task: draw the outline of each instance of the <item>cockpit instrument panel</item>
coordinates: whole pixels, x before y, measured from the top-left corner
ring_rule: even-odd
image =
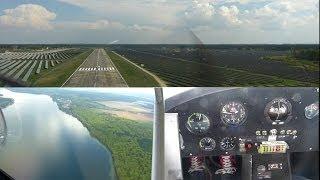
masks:
[[[235,154],[255,154],[296,152],[315,151],[319,149],[319,128],[319,96],[317,88],[229,88],[214,90],[214,88],[196,88],[189,94],[183,94],[171,101],[167,99],[166,104],[169,104],[166,110],[169,113],[178,113],[179,129],[184,145],[184,149],[180,151],[183,157],[198,155],[204,156],[208,155]]]

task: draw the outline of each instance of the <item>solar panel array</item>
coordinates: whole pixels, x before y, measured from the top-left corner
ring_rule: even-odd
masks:
[[[63,59],[67,59],[71,57],[71,56],[68,52],[73,49],[56,49],[54,50],[43,51],[27,52],[10,52],[0,53],[0,60],[50,60]]]
[[[0,76],[16,81],[18,80],[26,83],[32,74],[40,74],[44,70],[51,68],[67,60],[72,58],[81,52],[81,51],[73,49],[56,49],[52,50],[37,52],[39,51],[33,52],[8,52],[0,54]]]

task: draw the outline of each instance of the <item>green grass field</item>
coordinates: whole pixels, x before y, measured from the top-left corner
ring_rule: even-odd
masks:
[[[112,153],[115,169],[119,180],[151,180],[152,142],[152,122],[139,122],[114,116],[101,111],[95,108],[88,108],[83,106],[73,105],[71,110],[82,123],[89,131],[92,136],[99,140],[99,142],[106,146]]]
[[[92,49],[84,52],[75,57],[64,62],[54,67],[49,69],[45,69],[43,68],[41,73],[39,74],[31,73],[33,74],[30,78],[29,83],[31,86],[44,87],[60,87],[68,78],[82,63],[92,52],[93,51]],[[35,68],[34,72],[37,69]]]
[[[221,87],[238,86],[242,87],[253,86],[294,86],[292,87],[301,86],[317,86],[319,80],[302,74],[295,74],[284,76],[278,76],[267,74],[263,74],[251,71],[253,69],[247,71],[226,66],[220,66],[194,61],[185,60],[180,58],[175,58],[133,50],[120,49],[115,51],[137,64],[143,64],[145,69],[155,74],[164,81],[165,81],[167,86],[172,87],[180,86],[183,87]],[[302,78],[300,76],[305,76],[304,81],[299,81],[295,79]]]
[[[314,61],[310,61],[301,59],[293,58],[295,57],[285,56],[266,56],[268,57],[264,57],[261,59],[272,61],[278,61],[283,62],[287,64],[292,67],[297,68],[299,68],[303,69],[307,71],[315,71],[319,72],[319,63]]]
[[[127,83],[129,87],[157,87],[161,85],[155,80],[155,78],[148,74],[143,71],[137,67],[132,64],[129,63],[121,57],[116,54],[112,52],[107,50],[107,53]]]

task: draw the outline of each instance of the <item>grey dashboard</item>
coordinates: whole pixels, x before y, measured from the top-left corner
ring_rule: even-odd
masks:
[[[318,151],[319,147],[319,117],[317,113],[319,112],[319,88],[196,88],[173,97],[166,100],[166,113],[178,113],[178,124],[179,132],[181,136],[180,145],[182,144],[181,157],[229,154],[260,154],[284,150],[283,148],[290,152],[295,152]],[[271,139],[280,143],[275,145],[273,150],[262,143],[270,141]]]

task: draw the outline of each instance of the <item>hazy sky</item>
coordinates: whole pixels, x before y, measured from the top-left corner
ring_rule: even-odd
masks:
[[[0,0],[0,43],[109,43],[199,43],[196,36],[204,43],[216,44],[263,43],[319,43],[319,0]]]

